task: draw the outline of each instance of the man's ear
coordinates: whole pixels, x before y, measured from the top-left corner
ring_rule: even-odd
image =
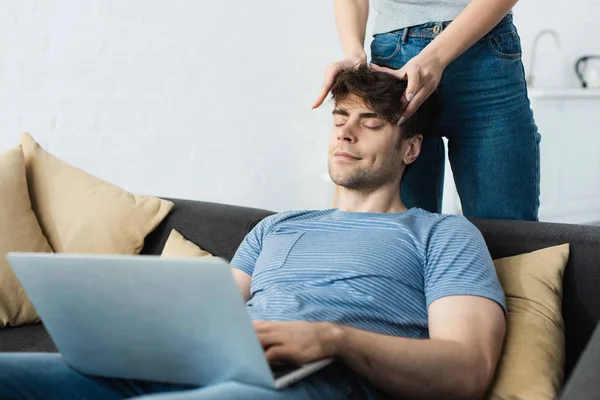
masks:
[[[406,165],[411,164],[416,160],[420,153],[423,137],[420,133],[411,138],[405,140],[404,147],[403,152],[404,150],[403,160]]]

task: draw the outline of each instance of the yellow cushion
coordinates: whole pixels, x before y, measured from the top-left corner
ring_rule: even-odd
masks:
[[[507,333],[502,356],[488,394],[488,399],[525,399],[529,400],[554,399],[559,392],[563,382],[565,351],[564,329],[561,308],[563,288],[563,275],[570,253],[569,244],[563,244],[520,255],[494,260],[496,269],[505,293],[508,312],[507,319]]]
[[[32,210],[27,188],[24,157],[20,147],[0,153],[0,328],[9,325],[16,326],[24,324],[38,322],[39,318],[37,314],[7,261],[6,254],[11,251],[30,252],[51,252],[51,248],[43,234],[35,215]]]
[[[187,239],[173,228],[169,236],[161,254],[161,257],[214,257],[212,254],[202,249],[197,245]]]
[[[36,214],[43,232],[54,252],[117,254],[138,254],[143,247],[146,236],[153,231],[172,209],[174,203],[154,197],[132,194],[112,184],[97,178],[63,161],[46,151],[28,133],[23,133],[20,137],[26,164],[27,180],[33,210]]]

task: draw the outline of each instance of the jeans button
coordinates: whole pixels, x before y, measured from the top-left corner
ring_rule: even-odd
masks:
[[[439,25],[435,25],[433,28],[433,33],[437,35],[437,33],[438,35],[441,29]]]

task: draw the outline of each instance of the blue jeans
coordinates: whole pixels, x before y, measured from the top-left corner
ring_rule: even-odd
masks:
[[[424,141],[419,158],[406,174],[401,186],[402,199],[408,207],[418,206],[432,212],[441,212],[445,161],[444,137],[448,138],[448,155],[465,217],[525,220],[538,220],[540,170],[539,135],[530,106],[522,63],[520,38],[512,21],[512,15],[507,15],[495,28],[449,65],[444,72],[437,91],[442,105],[440,132]],[[398,69],[415,56],[448,26],[450,22],[432,22],[394,32],[375,35],[371,45],[371,62],[378,65]]]
[[[93,377],[79,373],[67,365],[59,354],[19,353],[0,353],[0,400],[44,399],[61,400],[65,399],[108,400],[124,399],[181,400],[192,400],[217,399],[221,400],[246,399],[280,400],[287,399],[321,399],[325,400],[348,399],[372,399],[374,395],[370,394],[370,390],[345,369],[338,365],[334,364],[288,388],[281,390],[276,390],[234,382],[229,382],[200,388],[174,384]]]

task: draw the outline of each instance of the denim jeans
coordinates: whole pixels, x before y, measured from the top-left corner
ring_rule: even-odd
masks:
[[[444,137],[448,138],[448,156],[465,217],[528,220],[538,220],[540,169],[539,143],[541,139],[530,107],[521,56],[521,43],[511,15],[507,15],[497,26],[449,65],[444,72],[437,90],[442,105],[440,129],[434,137],[424,140],[421,153],[416,162],[406,174],[401,186],[402,198],[408,208],[416,206],[432,212],[441,212],[445,161]],[[431,22],[389,33],[375,35],[371,45],[371,62],[378,65],[398,69],[415,56],[448,26],[450,22]]]
[[[211,399],[228,400],[261,399],[265,400],[302,399],[321,399],[325,400],[348,399],[373,399],[375,395],[367,387],[341,366],[334,364],[283,390],[277,390],[234,382],[228,382],[200,388],[174,384],[93,377],[79,373],[67,365],[59,354],[19,353],[0,353],[0,400],[44,399],[61,400],[65,399],[108,400],[124,399],[179,400],[198,400]]]

